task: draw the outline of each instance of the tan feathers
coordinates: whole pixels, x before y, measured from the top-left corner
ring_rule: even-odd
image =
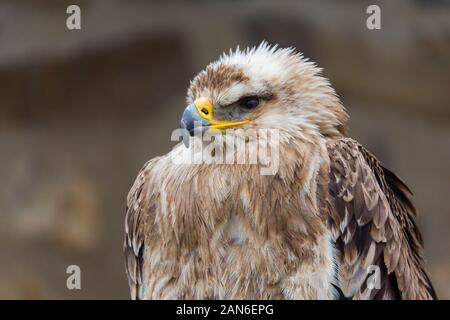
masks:
[[[422,240],[414,222],[415,212],[408,187],[394,174],[382,166],[377,159],[354,140],[344,137],[347,114],[328,81],[320,75],[320,69],[292,49],[278,49],[263,43],[257,48],[233,52],[210,65],[194,79],[188,92],[188,102],[203,96],[209,97],[216,107],[225,112],[228,105],[243,96],[259,94],[269,98],[251,114],[253,120],[241,127],[279,130],[280,168],[272,175],[261,175],[259,164],[175,164],[171,157],[180,153],[185,146],[179,144],[167,155],[149,161],[140,172],[128,195],[124,242],[125,262],[132,299],[338,299],[335,286],[349,299],[430,299],[436,296],[423,266]],[[368,274],[374,267],[379,269],[380,288],[372,288],[368,283]]]

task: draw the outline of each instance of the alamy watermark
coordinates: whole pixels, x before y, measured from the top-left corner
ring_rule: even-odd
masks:
[[[66,14],[68,14],[66,21],[66,26],[68,30],[81,30],[81,9],[79,5],[69,5],[66,10]],[[381,10],[380,6],[372,4],[367,7],[366,12],[369,15],[366,20],[366,25],[367,29],[372,30],[381,30]]]
[[[366,12],[369,15],[366,21],[366,25],[367,29],[372,30],[380,30],[381,28],[381,10],[379,6],[377,5],[371,5],[367,7]]]
[[[69,5],[66,10],[66,13],[69,15],[66,20],[66,25],[67,29],[72,30],[80,30],[81,28],[81,10],[79,6],[77,5]]]
[[[210,164],[241,165],[245,164],[252,165],[259,165],[261,175],[275,175],[278,171],[279,166],[280,140],[279,130],[275,129],[240,129],[228,129],[222,132],[208,130],[204,133],[200,130],[195,130],[194,135],[190,136],[185,129],[177,129],[172,132],[171,141],[180,141],[181,138],[187,147],[182,149],[181,152],[171,154],[172,162],[177,165],[180,164]]]
[[[81,268],[77,265],[69,265],[66,270],[66,274],[69,274],[66,281],[66,285],[67,289],[72,290],[81,290]]]
[[[371,290],[376,289],[380,289],[381,287],[381,271],[379,266],[377,265],[370,265],[367,269],[367,275],[366,284],[367,288]]]

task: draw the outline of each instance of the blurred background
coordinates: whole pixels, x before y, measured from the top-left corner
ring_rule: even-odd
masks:
[[[404,179],[415,193],[415,201],[420,213],[418,221],[424,237],[428,269],[440,298],[450,298],[450,82],[450,1],[224,1],[53,0],[27,1],[20,0],[0,1],[0,298],[63,299],[129,298],[122,254],[123,225],[126,195],[138,171],[146,160],[171,150],[170,134],[178,125],[189,80],[208,63],[230,48],[259,44],[264,39],[282,46],[294,46],[321,66],[341,97],[351,116],[350,133]],[[72,264],[80,265],[82,274],[81,290],[66,289],[66,267]],[[66,26],[68,4],[78,4],[81,8],[81,30],[69,31]],[[381,7],[381,30],[366,29],[366,9],[372,3]]]

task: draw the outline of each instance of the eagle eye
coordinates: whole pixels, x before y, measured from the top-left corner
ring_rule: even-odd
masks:
[[[256,96],[247,96],[249,97],[244,97],[239,100],[239,106],[243,108],[249,110],[256,108],[259,105],[260,101],[258,97]]]

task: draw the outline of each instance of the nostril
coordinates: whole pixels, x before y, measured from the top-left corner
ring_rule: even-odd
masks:
[[[200,111],[206,115],[210,114],[209,113],[209,111],[205,108],[204,108]]]

